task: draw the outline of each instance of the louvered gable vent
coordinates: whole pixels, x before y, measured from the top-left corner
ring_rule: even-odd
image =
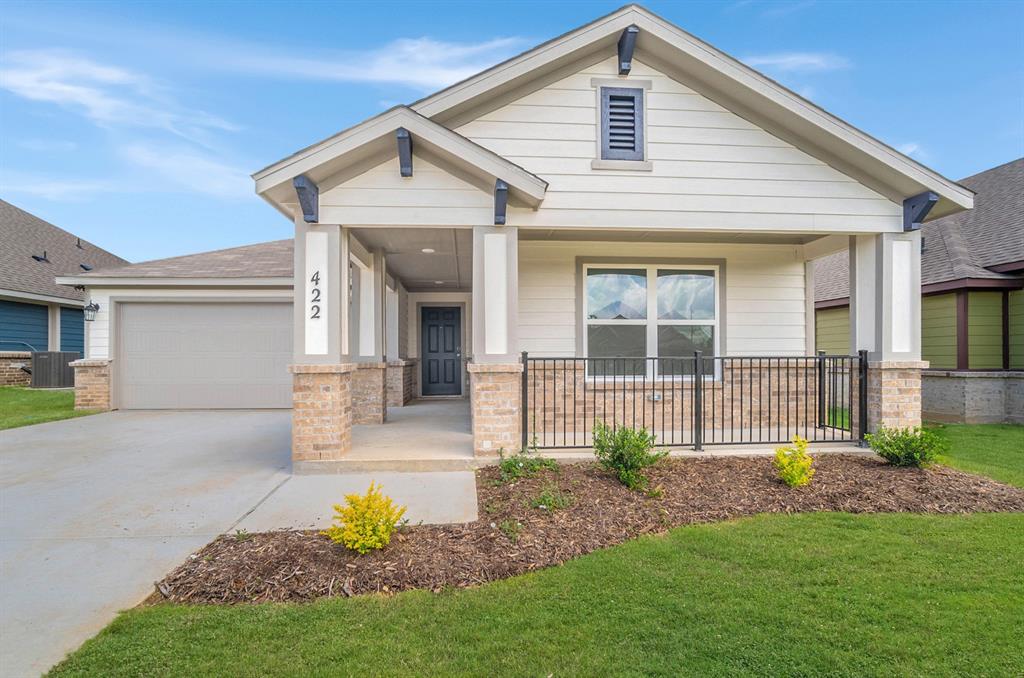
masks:
[[[602,134],[601,147],[601,159],[624,160],[643,160],[643,89],[604,87],[601,91],[601,130]]]

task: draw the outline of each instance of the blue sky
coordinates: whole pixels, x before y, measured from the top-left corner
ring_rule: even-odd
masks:
[[[617,8],[622,2],[510,2],[500,3],[383,2],[363,3],[116,3],[4,2],[0,17],[0,197],[134,262],[291,236],[291,224],[254,195],[249,173],[395,104],[411,101]],[[721,49],[744,60],[860,128],[955,180],[1024,155],[1024,2],[839,2],[742,0],[727,2],[648,2],[645,6]]]

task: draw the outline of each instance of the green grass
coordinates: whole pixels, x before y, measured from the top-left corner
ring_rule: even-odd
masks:
[[[1008,424],[981,424],[977,425],[959,424],[955,425],[938,425],[928,427],[949,442],[949,452],[939,458],[941,463],[963,470],[988,476],[1000,481],[1024,488],[1024,426]]]
[[[0,388],[0,430],[88,415],[97,412],[93,410],[74,411],[74,392],[70,390],[48,390],[6,386]]]
[[[850,415],[850,409],[843,407],[830,407],[828,414],[828,420],[827,425],[833,427],[845,430],[851,430]]]
[[[580,558],[563,566],[469,590],[325,600],[312,604],[214,607],[160,606],[129,611],[54,670],[54,675],[447,675],[544,676],[607,675],[976,676],[1021,675],[1024,628],[1024,514],[955,516],[804,514],[761,516],[737,521],[679,528],[664,536],[643,538]]]

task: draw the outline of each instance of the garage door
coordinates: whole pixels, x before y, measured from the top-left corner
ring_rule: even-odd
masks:
[[[120,308],[120,326],[118,356],[114,363],[118,376],[115,388],[118,406],[123,409],[208,409],[291,408],[292,380],[287,368],[292,359],[292,305],[288,303],[121,303]]]

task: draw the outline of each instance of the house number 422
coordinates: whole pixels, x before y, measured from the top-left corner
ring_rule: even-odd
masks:
[[[310,279],[312,286],[310,290],[310,319],[319,319],[321,308],[320,303],[321,299],[320,278],[320,273],[318,269],[313,274]]]

